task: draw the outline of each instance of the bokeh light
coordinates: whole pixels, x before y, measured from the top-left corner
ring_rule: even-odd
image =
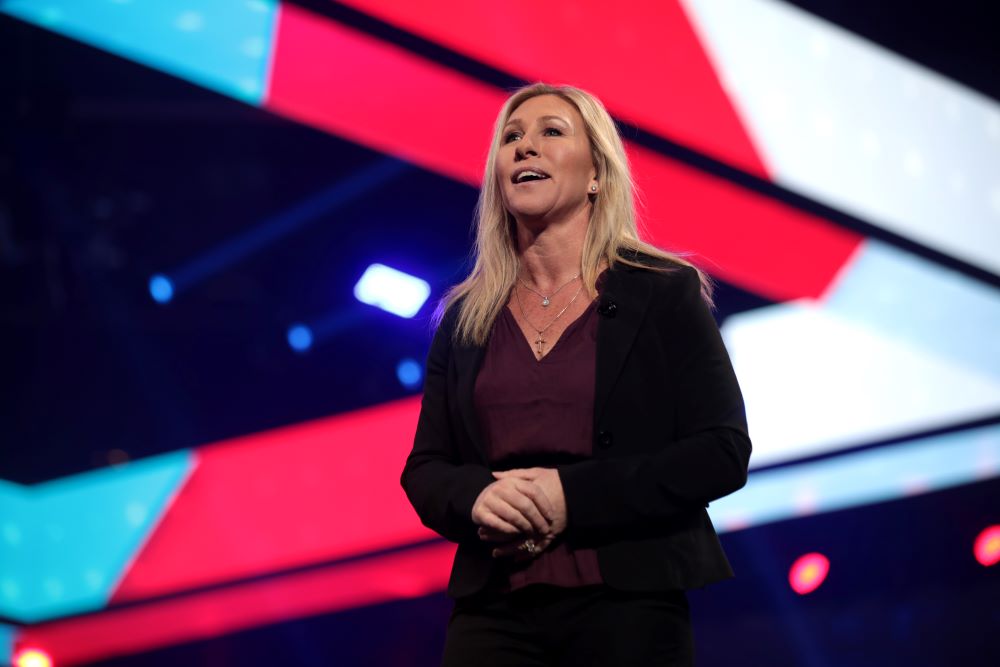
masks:
[[[174,293],[174,289],[173,282],[167,276],[160,274],[156,274],[150,278],[149,285],[149,290],[152,297],[157,303],[167,303],[172,300]]]
[[[308,326],[300,324],[292,325],[288,330],[287,337],[288,343],[292,349],[298,352],[305,352],[313,345],[313,334],[311,330]]]
[[[405,358],[398,363],[397,368],[397,377],[402,385],[410,390],[420,386],[422,379],[422,368],[419,362],[410,358]]]
[[[49,655],[40,649],[34,648],[25,648],[16,652],[12,660],[13,667],[52,667],[53,663]]]
[[[430,286],[426,281],[381,264],[376,263],[369,266],[355,286],[354,291],[355,297],[361,302],[378,307],[401,317],[409,318],[415,315],[430,295]]]
[[[789,582],[791,586],[798,594],[803,595],[813,592],[824,582],[829,571],[830,565],[829,561],[823,554],[813,552],[803,555],[794,562],[789,571]]]
[[[975,541],[974,546],[974,553],[977,560],[981,565],[988,567],[1000,562],[1000,525],[991,525],[980,532]]]

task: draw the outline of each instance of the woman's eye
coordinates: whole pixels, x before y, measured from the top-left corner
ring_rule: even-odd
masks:
[[[508,143],[519,136],[520,132],[510,132],[503,137],[503,143]],[[559,129],[553,127],[547,128],[543,131],[543,135],[553,131],[557,135],[561,135],[562,133]]]

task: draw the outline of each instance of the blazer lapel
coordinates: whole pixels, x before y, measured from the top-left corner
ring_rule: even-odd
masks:
[[[595,428],[599,424],[608,400],[644,318],[651,295],[651,288],[643,270],[620,264],[607,272],[598,308],[601,318],[598,323],[594,417]]]

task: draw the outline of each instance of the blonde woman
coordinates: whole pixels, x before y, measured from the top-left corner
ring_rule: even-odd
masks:
[[[505,103],[496,122],[477,209],[475,264],[468,277],[444,295],[438,327],[428,356],[424,396],[413,447],[400,482],[423,523],[458,545],[447,593],[456,600],[446,633],[443,665],[692,665],[694,652],[686,590],[734,576],[706,511],[707,504],[744,486],[751,449],[741,391],[711,312],[711,283],[685,260],[642,242],[638,237],[631,176],[622,142],[610,116],[597,98],[575,87],[535,84],[516,91]]]

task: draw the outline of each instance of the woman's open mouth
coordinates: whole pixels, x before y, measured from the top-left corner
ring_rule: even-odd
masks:
[[[515,171],[511,177],[511,181],[516,185],[535,182],[550,179],[549,175],[540,170],[532,168],[523,168]]]

